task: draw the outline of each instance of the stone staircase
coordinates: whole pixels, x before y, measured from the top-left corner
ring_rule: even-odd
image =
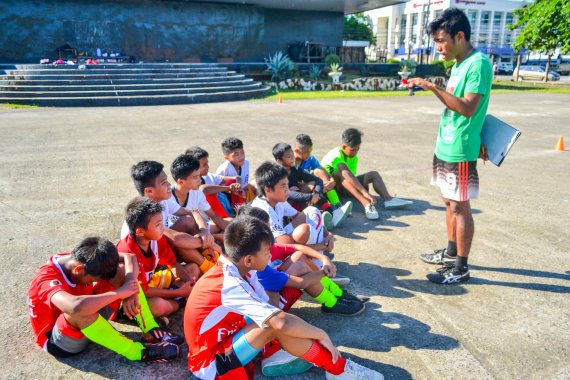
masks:
[[[130,106],[181,104],[245,100],[264,96],[269,92],[269,87],[216,64],[164,63],[151,64],[117,64],[86,65],[82,70],[76,65],[16,65],[0,64],[0,103],[61,107]]]

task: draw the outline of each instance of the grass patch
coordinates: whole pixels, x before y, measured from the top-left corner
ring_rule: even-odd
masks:
[[[33,105],[26,105],[18,104],[6,103],[2,103],[4,104],[0,104],[0,110],[3,109],[12,109],[31,108],[36,108],[39,106]]]
[[[492,93],[502,94],[503,93],[526,92],[553,93],[570,94],[570,84],[561,84],[558,82],[538,82],[522,81],[516,82],[508,80],[498,80],[493,82]]]

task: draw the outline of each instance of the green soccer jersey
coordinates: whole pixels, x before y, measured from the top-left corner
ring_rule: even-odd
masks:
[[[462,99],[466,93],[481,94],[481,99],[474,114],[468,118],[446,107],[442,114],[438,136],[435,149],[435,155],[441,160],[448,162],[476,161],[479,155],[481,143],[481,131],[488,107],[493,75],[492,66],[487,56],[479,51],[476,51],[459,64],[453,66],[447,86],[447,91]]]
[[[358,160],[358,156],[352,157],[347,157],[342,151],[341,147],[335,147],[330,151],[326,154],[320,162],[321,166],[330,174],[333,175],[338,169],[338,164],[345,164],[352,173],[356,176]]]

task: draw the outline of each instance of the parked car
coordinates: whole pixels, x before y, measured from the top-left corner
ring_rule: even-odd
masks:
[[[520,69],[515,69],[513,73],[513,78],[516,78],[517,70],[519,73],[519,80],[529,79],[534,80],[544,80],[546,71],[545,68],[538,66],[521,66]],[[548,75],[548,80],[553,81],[558,81],[561,75],[556,72],[551,70]]]
[[[498,65],[498,70],[499,74],[509,74],[513,73],[513,63],[511,62],[499,62]]]

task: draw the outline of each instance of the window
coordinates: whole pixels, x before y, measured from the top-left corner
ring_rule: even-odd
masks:
[[[481,25],[481,30],[487,30],[489,26],[490,20],[490,12],[488,11],[482,11],[481,14],[481,20],[480,27]]]
[[[400,48],[405,48],[406,42],[407,19],[407,15],[403,15],[401,19],[400,28],[400,45],[399,43]]]
[[[505,23],[506,25],[510,25],[513,24],[513,13],[511,12],[507,12],[506,15],[506,19]]]
[[[487,46],[487,34],[483,33],[480,33],[477,40],[477,46],[482,47]]]
[[[418,32],[418,23],[419,17],[418,13],[413,13],[411,19],[411,43],[416,44]]]
[[[468,19],[473,29],[475,27],[476,23],[477,11],[468,11],[468,15],[467,13]]]
[[[493,32],[496,33],[500,33],[501,29],[501,22],[503,13],[499,12],[498,12],[494,14],[493,23]]]

